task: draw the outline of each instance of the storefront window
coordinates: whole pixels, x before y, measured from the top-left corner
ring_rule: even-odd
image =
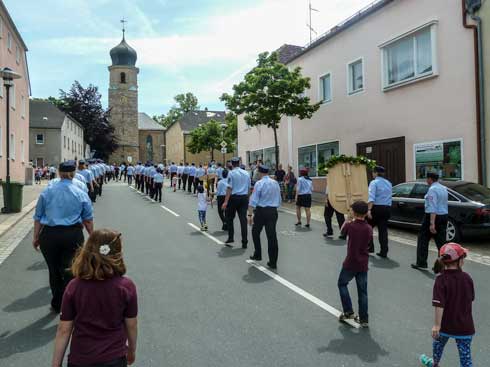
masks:
[[[250,164],[254,163],[258,160],[262,160],[263,156],[263,151],[261,148],[260,150],[252,151],[250,153]]]
[[[437,172],[441,178],[447,180],[462,180],[462,167],[461,154],[462,150],[461,141],[450,141],[446,142],[437,142],[418,144],[414,145],[416,168],[416,179],[425,179],[427,172]]]
[[[317,168],[316,149],[316,145],[298,148],[298,169],[300,170],[304,168],[309,168],[309,176],[313,177],[317,176]]]
[[[272,148],[268,148],[264,149],[263,154],[263,163],[268,166],[269,166],[271,170],[272,175],[274,171],[275,173],[276,166],[275,151],[275,147],[270,147]]]
[[[318,166],[318,176],[326,176],[326,164],[331,157],[335,155],[339,155],[339,142],[332,142],[330,143],[320,144],[317,146],[318,154],[318,160],[317,158]]]

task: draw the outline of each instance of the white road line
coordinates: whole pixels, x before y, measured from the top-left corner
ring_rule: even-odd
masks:
[[[190,226],[204,235],[216,243],[220,245],[224,245],[224,242],[223,242],[215,237],[206,232],[201,231],[199,227],[192,223],[188,223],[189,227]]]
[[[247,263],[253,266],[267,275],[278,282],[309,301],[331,314],[337,318],[340,316],[341,312],[318,298],[295,285],[271,271],[262,266],[256,262],[252,260],[246,260]],[[350,325],[355,328],[359,328],[358,324],[352,320],[346,320],[346,323]]]
[[[165,210],[173,215],[177,217],[181,216],[180,215],[168,208],[162,205],[161,204],[161,208]]]

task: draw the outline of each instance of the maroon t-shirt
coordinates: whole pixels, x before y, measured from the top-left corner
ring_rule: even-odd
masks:
[[[109,362],[127,355],[127,334],[125,326],[125,318],[135,318],[138,312],[136,286],[128,277],[115,277],[102,281],[73,279],[68,285],[63,297],[60,319],[64,321],[74,321],[74,327],[68,359],[69,363],[80,366]]]
[[[439,275],[436,278],[433,290],[433,298],[432,303],[434,307],[444,308],[440,332],[455,336],[469,336],[475,334],[475,330],[472,315],[472,303],[475,297],[473,281],[469,274],[457,269],[445,270]]]
[[[365,220],[355,220],[345,224],[342,229],[342,233],[348,236],[347,255],[344,261],[343,266],[344,269],[354,272],[368,272],[369,250],[369,245],[373,236],[373,232],[371,227]]]

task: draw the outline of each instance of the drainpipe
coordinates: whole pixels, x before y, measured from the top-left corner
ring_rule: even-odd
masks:
[[[486,145],[485,122],[484,88],[484,75],[483,52],[482,31],[481,33],[482,23],[481,18],[475,15],[473,10],[470,14],[466,5],[466,0],[462,0],[463,14],[463,26],[468,29],[472,29],[474,36],[475,76],[476,103],[477,125],[477,139],[478,161],[478,169],[479,183],[487,187],[486,166]],[[473,25],[467,23],[467,17],[468,13],[477,24]]]

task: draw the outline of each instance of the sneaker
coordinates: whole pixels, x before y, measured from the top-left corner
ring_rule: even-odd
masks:
[[[305,227],[306,228],[310,228],[310,224],[306,224]]]
[[[354,319],[355,317],[354,312],[345,312],[339,315],[339,321],[343,322],[347,320]]]
[[[204,226],[205,231],[208,231],[208,225],[207,224],[205,225]]]
[[[360,325],[362,329],[363,328],[367,328],[369,327],[368,322],[367,320],[361,320],[359,316],[356,316],[354,319],[354,321]]]
[[[298,222],[294,225],[296,226],[300,226],[303,224],[300,222]]]
[[[199,230],[204,231],[205,231],[205,226],[201,225],[201,229]]]
[[[419,359],[419,360],[423,367],[424,366],[429,367],[433,367],[434,365],[433,359],[424,354],[422,354]]]
[[[325,232],[324,234],[323,232],[323,237],[328,238],[333,238],[333,234],[331,233]]]

